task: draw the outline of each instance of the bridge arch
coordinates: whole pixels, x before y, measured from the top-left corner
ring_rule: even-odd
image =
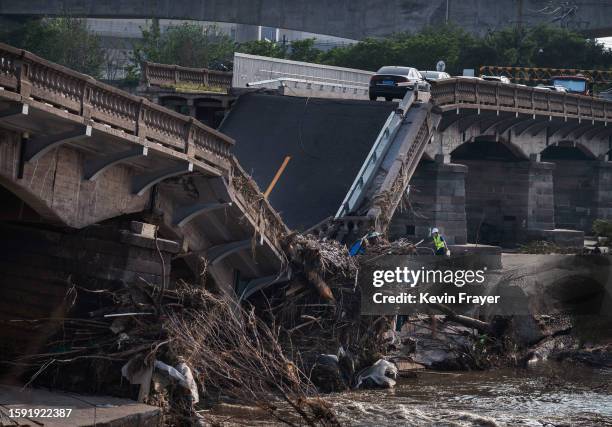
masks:
[[[561,141],[556,144],[547,146],[540,154],[542,161],[569,160],[584,160],[582,161],[596,160],[597,157],[590,148],[583,144],[570,141]]]
[[[529,157],[522,148],[514,143],[502,138],[496,139],[495,136],[479,136],[456,147],[450,154],[453,162],[459,163],[463,160],[473,160],[511,162],[527,161]]]
[[[518,146],[510,141],[492,136],[482,136],[460,145],[451,152],[451,163],[466,165],[467,169],[465,181],[465,193],[467,238],[469,242],[511,246],[519,242],[527,232],[529,217],[529,190],[531,166],[528,155]]]

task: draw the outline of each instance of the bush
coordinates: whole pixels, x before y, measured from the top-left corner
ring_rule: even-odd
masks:
[[[593,222],[592,229],[597,237],[604,237],[608,239],[612,238],[612,221],[605,220],[601,219],[597,219]]]

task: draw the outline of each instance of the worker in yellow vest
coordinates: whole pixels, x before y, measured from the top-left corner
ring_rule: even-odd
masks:
[[[435,252],[436,255],[445,255],[450,256],[450,251],[444,238],[439,232],[438,228],[434,227],[431,232],[433,240]]]

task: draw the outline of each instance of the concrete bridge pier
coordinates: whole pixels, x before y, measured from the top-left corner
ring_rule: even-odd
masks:
[[[605,219],[612,220],[612,162],[605,160],[598,160],[596,164],[596,182],[595,201],[596,211],[595,213],[596,219]]]
[[[422,160],[411,180],[409,194],[404,201],[404,206],[397,210],[390,225],[389,234],[392,239],[403,237],[407,237],[416,241],[430,236],[431,227],[438,227],[449,243],[457,245],[467,243],[465,200],[465,177],[468,169],[463,165],[449,163],[449,156],[436,155],[434,161],[426,159]]]
[[[466,195],[467,236],[469,243],[479,243],[508,246],[512,246],[529,240],[540,239],[544,234],[550,241],[550,235],[556,227],[555,219],[554,164],[542,161],[539,155],[526,155],[508,142],[494,140],[489,137],[482,137],[463,144],[453,151],[451,155],[453,162],[467,166],[467,171],[465,187]]]

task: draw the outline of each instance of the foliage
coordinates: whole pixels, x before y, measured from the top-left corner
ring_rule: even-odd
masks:
[[[88,31],[85,20],[69,17],[56,18],[27,21],[22,28],[20,38],[14,32],[11,42],[20,47],[30,51],[50,61],[55,62],[80,72],[96,77],[100,77],[103,65],[105,61],[105,55],[101,46],[99,37]]]
[[[289,59],[297,61],[312,62],[316,62],[321,52],[320,50],[314,47],[315,41],[314,37],[308,39],[298,40],[291,42],[291,48],[289,53],[288,58]]]
[[[599,43],[569,30],[551,26],[539,26],[531,28],[520,28],[514,27],[490,33],[483,37],[475,37],[452,25],[440,28],[428,28],[416,34],[397,34],[387,39],[368,39],[353,45],[336,48],[320,55],[320,60],[326,64],[371,70],[375,70],[384,65],[409,65],[421,69],[432,69],[440,58],[447,63],[447,71],[453,74],[460,74],[464,68],[478,69],[482,65],[522,66],[579,68],[590,69],[594,68],[607,69],[612,68],[612,52]]]
[[[531,241],[523,245],[520,245],[518,251],[519,253],[528,254],[574,254],[582,252],[582,248],[562,247],[553,242],[545,241]]]
[[[143,38],[134,45],[130,75],[137,75],[140,64],[145,61],[169,64],[174,64],[188,67],[224,70],[231,68],[231,63],[235,46],[230,37],[222,33],[216,25],[204,26],[193,23],[185,23],[175,26],[170,26],[162,33],[157,19],[153,19],[149,26],[141,28]]]
[[[464,68],[471,68],[476,70],[483,65],[578,68],[589,69],[595,68],[608,69],[612,67],[612,52],[601,44],[569,30],[551,26],[539,26],[531,28],[515,27],[489,33],[481,38],[471,35],[460,28],[451,25],[439,28],[427,28],[416,34],[402,33],[381,39],[368,38],[355,44],[337,47],[326,52],[314,48],[314,39],[292,42],[290,50],[281,44],[268,41],[259,41],[246,43],[237,48],[241,52],[250,53],[258,55],[299,60],[374,71],[385,65],[409,65],[421,69],[433,69],[438,60],[443,59],[447,65],[447,71],[452,74],[461,74]]]
[[[231,69],[234,51],[272,57],[369,70],[376,70],[384,65],[405,65],[423,69],[433,69],[439,59],[445,60],[448,73],[457,75],[467,68],[477,69],[483,65],[601,69],[612,69],[612,51],[596,41],[570,30],[554,26],[512,27],[497,31],[491,31],[483,37],[474,36],[453,25],[425,29],[415,34],[401,33],[380,39],[369,38],[354,44],[334,48],[328,51],[319,50],[315,45],[315,38],[283,43],[265,40],[248,42],[237,45],[216,26],[204,26],[194,23],[184,23],[161,31],[158,20],[154,19],[142,29],[142,39],[134,44],[128,75],[137,82],[140,64],[145,61],[224,70]],[[99,38],[88,31],[84,20],[65,17],[49,19],[26,19],[14,28],[0,29],[0,39],[38,54],[47,59],[94,76],[100,76],[104,62],[112,62],[112,58],[105,57],[101,48]]]
[[[592,229],[596,236],[601,237],[605,237],[611,240],[612,236],[612,221],[605,220],[601,219],[597,219],[593,222]]]
[[[287,54],[287,46],[284,44],[274,42],[267,40],[256,40],[243,43],[238,47],[237,51],[241,53],[270,57],[277,58],[285,58]]]

